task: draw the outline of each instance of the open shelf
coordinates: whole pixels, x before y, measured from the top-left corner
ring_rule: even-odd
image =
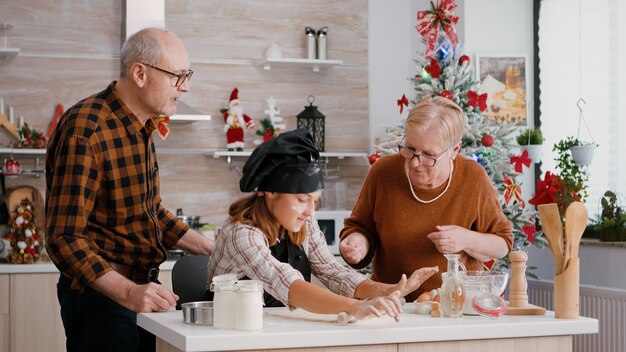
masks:
[[[219,150],[213,153],[213,158],[218,158],[225,157],[227,162],[227,163],[231,163],[233,157],[243,157],[247,158],[252,154],[252,150],[237,151]],[[368,154],[365,152],[320,152],[320,158],[332,158],[343,159],[348,157],[351,158],[367,158]]]
[[[262,65],[264,70],[269,70],[273,67],[298,66],[306,66],[311,67],[314,72],[319,72],[321,68],[329,68],[335,66],[342,65],[344,61],[340,60],[325,60],[309,59],[287,58],[282,58],[278,59],[268,59],[261,62],[260,65]]]
[[[211,119],[211,115],[197,115],[179,114],[175,114],[177,115],[172,115],[170,118],[170,122],[173,123],[184,123],[202,121],[210,121]]]
[[[0,148],[0,155],[11,155],[9,154],[18,155],[45,155],[46,153],[46,149],[44,148],[40,149],[26,148],[8,148],[4,147],[6,148]]]
[[[0,48],[0,58],[5,60],[9,60],[12,59],[17,56],[20,51],[20,49],[18,48]]]
[[[177,114],[170,116],[170,123],[188,123],[200,121],[211,121],[211,115],[201,113],[201,112],[185,103],[181,101],[179,101],[177,110]]]

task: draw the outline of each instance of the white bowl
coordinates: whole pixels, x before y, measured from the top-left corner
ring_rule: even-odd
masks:
[[[433,301],[425,301],[421,302],[415,302],[416,312],[417,314],[424,315],[430,315],[432,307]]]

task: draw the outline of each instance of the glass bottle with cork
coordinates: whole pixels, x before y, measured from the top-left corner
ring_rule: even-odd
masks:
[[[465,303],[466,295],[465,289],[463,283],[462,273],[459,272],[459,266],[463,272],[465,268],[463,264],[459,262],[460,254],[445,254],[447,261],[447,272],[442,274],[443,284],[440,292],[441,310],[444,317],[462,317]]]

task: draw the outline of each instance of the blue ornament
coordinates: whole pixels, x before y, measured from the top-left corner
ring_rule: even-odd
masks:
[[[434,54],[434,58],[439,62],[443,62],[449,58],[452,58],[454,54],[454,50],[453,46],[451,42],[445,34],[440,33],[438,39],[438,44]]]

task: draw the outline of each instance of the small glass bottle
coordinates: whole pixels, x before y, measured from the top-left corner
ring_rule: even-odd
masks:
[[[462,317],[464,308],[466,295],[462,277],[458,270],[459,266],[459,254],[445,254],[447,261],[447,270],[440,293],[441,306],[441,310],[444,317]]]

